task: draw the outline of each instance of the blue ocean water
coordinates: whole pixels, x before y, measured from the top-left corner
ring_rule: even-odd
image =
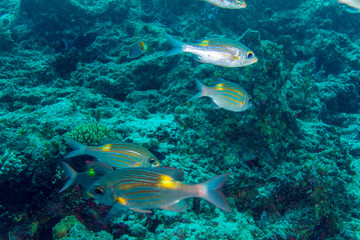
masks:
[[[360,96],[360,17],[354,0],[347,5],[333,0],[278,0],[270,1],[248,0],[244,9],[227,9],[205,1],[191,0],[139,0],[131,1],[109,0],[0,0],[0,239],[208,239],[277,239],[282,240],[305,239],[360,239],[359,168],[360,144],[359,140]],[[67,140],[67,136],[87,146],[99,146],[96,151],[112,150],[107,144],[132,143],[150,151],[159,162],[159,166],[179,169],[184,173],[182,183],[197,184],[226,173],[231,173],[221,189],[232,211],[227,212],[208,202],[191,188],[193,196],[188,198],[186,208],[181,211],[169,211],[163,202],[151,212],[132,207],[118,190],[113,191],[118,203],[115,207],[89,195],[93,182],[103,187],[97,179],[109,173],[89,171],[88,162],[104,161],[101,157],[88,154],[65,159],[65,155],[73,150]],[[62,167],[63,160],[76,171],[85,173],[80,181],[59,194],[67,179]],[[178,182],[165,183],[158,179],[157,187],[184,196]],[[135,58],[128,57],[133,45],[141,41],[148,47]],[[186,45],[178,45],[177,55],[166,56],[174,46],[168,42],[169,36]],[[251,96],[251,107],[239,112],[231,104],[242,104]],[[209,87],[202,91],[201,97],[187,101],[200,91],[195,79]],[[227,67],[220,63],[220,58],[229,63],[241,61],[242,67]],[[256,56],[257,60],[245,66],[243,60]],[[235,88],[228,88],[228,82],[236,84]],[[149,195],[145,195],[146,204],[150,204]],[[170,194],[159,198],[164,202]],[[131,176],[137,180],[141,174]],[[220,197],[215,202],[226,201]],[[136,187],[129,185],[136,192]]]

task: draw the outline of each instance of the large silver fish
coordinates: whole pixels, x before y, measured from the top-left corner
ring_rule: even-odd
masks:
[[[170,43],[174,48],[167,53],[166,56],[169,56],[185,52],[190,53],[196,55],[195,60],[202,62],[225,67],[241,67],[249,65],[257,62],[257,58],[253,51],[244,45],[231,39],[221,38],[207,39],[197,43],[193,44],[187,44],[172,38],[168,36],[167,38]]]
[[[88,191],[88,195],[94,198],[98,203],[102,203],[108,205],[123,206],[132,210],[142,212],[151,212],[151,209],[158,208],[176,211],[182,211],[187,205],[185,199],[195,197],[203,198],[223,210],[230,212],[231,210],[223,193],[219,190],[224,184],[228,177],[229,173],[224,174],[213,178],[203,183],[191,185],[180,182],[182,178],[183,174],[181,170],[170,168],[124,168],[108,173],[93,184]]]
[[[246,8],[246,2],[243,0],[202,0],[218,7],[229,9],[239,9]]]

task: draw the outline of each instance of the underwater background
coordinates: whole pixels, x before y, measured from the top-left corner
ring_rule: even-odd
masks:
[[[310,0],[248,0],[246,9],[234,10],[219,8],[206,2],[194,0],[0,0],[0,234],[1,239],[212,239],[360,239],[359,165],[360,147],[360,14],[349,12],[345,6],[334,1]],[[66,135],[86,145],[100,145],[108,140],[134,143],[163,154],[160,166],[182,169],[185,183],[198,183],[224,173],[231,173],[223,189],[232,210],[230,214],[198,198],[188,198],[189,205],[182,213],[158,209],[151,213],[130,212],[108,221],[104,219],[111,207],[83,198],[79,185],[58,193],[65,181],[61,163],[71,148],[64,139]],[[243,43],[255,52],[259,62],[240,68],[227,68],[194,61],[189,53],[164,57],[171,47],[167,42],[166,35],[188,43],[207,38],[229,38]],[[253,97],[254,106],[243,113],[211,108],[209,97],[187,102],[196,92],[195,77],[207,85],[213,85],[217,76],[239,84]],[[144,41],[148,47],[146,53],[137,58],[128,58],[130,46],[139,41]],[[82,156],[68,161],[79,172],[90,156]]]

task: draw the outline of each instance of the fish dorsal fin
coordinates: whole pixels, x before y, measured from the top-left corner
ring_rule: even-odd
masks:
[[[221,78],[218,78],[214,79],[214,81],[215,83],[213,87],[218,87],[217,91],[218,90],[221,90],[218,85],[221,84],[223,84],[223,87],[228,88],[236,89],[242,92],[247,94],[247,93],[239,84],[232,82],[226,80]]]
[[[214,78],[213,81],[214,85],[213,83],[213,87],[215,87],[219,84],[228,82],[226,80],[220,77],[216,77],[218,78]]]
[[[183,172],[181,170],[173,168],[165,167],[155,167],[151,168],[148,168],[148,170],[154,172],[170,176],[171,177],[175,180],[178,181],[182,181],[183,179]]]
[[[181,200],[171,205],[165,206],[160,208],[164,209],[174,211],[180,212],[184,210],[187,206],[187,201],[185,200]]]
[[[115,139],[111,137],[106,137],[108,138],[101,139],[97,145],[95,146],[103,146],[109,144],[113,144],[119,141],[120,140]]]
[[[210,42],[208,41],[210,40],[206,40],[205,39],[198,41],[199,42],[195,45],[202,46],[208,46]]]

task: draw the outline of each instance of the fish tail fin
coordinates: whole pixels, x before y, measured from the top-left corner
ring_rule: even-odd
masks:
[[[219,176],[217,176],[201,184],[205,189],[205,192],[203,196],[200,196],[204,198],[209,202],[213,204],[217,207],[225,211],[230,212],[232,211],[223,193],[219,190],[225,183],[230,173],[226,173]]]
[[[166,52],[168,53],[164,55],[167,56],[165,57],[170,56],[182,53],[183,51],[183,46],[186,45],[185,43],[175,39],[169,36],[166,37],[168,41],[172,46],[174,48],[172,49],[168,52]]]
[[[85,151],[86,146],[68,137],[65,137],[66,140],[74,151],[73,151],[69,153],[64,156],[65,159],[70,158],[81,155],[83,155]]]
[[[65,184],[60,190],[58,193],[60,193],[66,189],[74,184],[78,175],[78,173],[68,164],[64,162],[62,162],[62,166],[65,173],[65,176],[69,178]]]
[[[195,79],[196,83],[196,87],[199,92],[187,100],[188,101],[194,100],[194,99],[202,97],[206,95],[206,89],[207,87],[203,84],[196,78]]]

